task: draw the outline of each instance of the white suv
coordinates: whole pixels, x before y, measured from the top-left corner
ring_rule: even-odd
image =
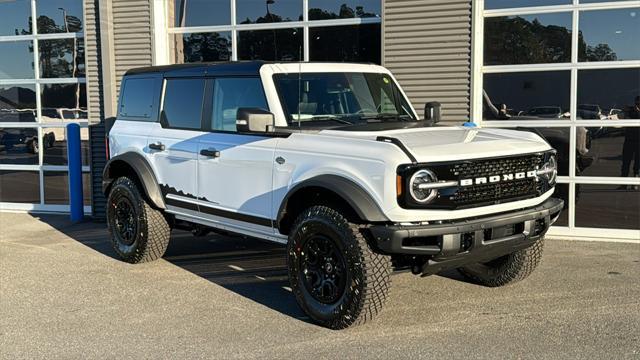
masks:
[[[188,227],[199,233],[210,230],[244,235],[286,244],[290,284],[300,306],[318,323],[336,330],[366,321],[380,311],[389,290],[391,270],[408,270],[424,276],[455,267],[471,280],[489,286],[499,286],[527,277],[539,262],[544,234],[562,211],[563,201],[552,197],[557,174],[555,152],[541,137],[532,133],[506,130],[432,126],[434,121],[421,120],[389,71],[376,65],[312,63],[275,64],[252,62],[244,63],[180,65],[131,70],[124,76],[117,118],[108,135],[109,161],[104,172],[103,189],[108,198],[108,224],[114,247],[123,260],[133,263],[154,260],[164,255],[172,228]]]

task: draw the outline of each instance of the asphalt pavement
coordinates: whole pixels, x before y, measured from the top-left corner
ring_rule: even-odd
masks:
[[[300,311],[288,287],[283,247],[255,240],[212,235],[197,238],[186,232],[175,231],[165,259],[135,266],[118,261],[110,246],[104,224],[89,222],[73,225],[63,216],[0,213],[0,359],[38,358],[63,359],[148,358],[194,359],[359,358],[373,359],[458,358],[514,359],[528,358],[640,359],[640,243],[612,243],[547,240],[542,264],[530,278],[518,284],[501,288],[486,288],[466,282],[454,272],[423,278],[404,273],[394,275],[390,299],[381,315],[366,325],[336,332],[316,326]]]

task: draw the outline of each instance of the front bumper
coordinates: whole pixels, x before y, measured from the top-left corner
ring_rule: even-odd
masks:
[[[561,199],[551,198],[534,207],[489,216],[457,220],[446,223],[410,226],[396,225],[376,225],[369,228],[378,251],[388,254],[423,256],[428,258],[422,270],[423,274],[432,274],[450,268],[458,267],[471,263],[488,261],[530,246],[537,240],[544,236],[551,224],[556,221],[565,203]]]

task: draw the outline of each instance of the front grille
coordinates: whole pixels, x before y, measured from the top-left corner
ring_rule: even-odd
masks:
[[[461,179],[466,178],[489,176],[500,174],[513,173],[532,170],[542,165],[543,161],[543,155],[532,155],[504,158],[472,160],[468,160],[463,162],[448,165],[450,174],[455,178]]]
[[[506,180],[502,179],[503,174],[511,174],[526,173],[541,168],[552,152],[540,153],[489,159],[466,160],[454,163],[450,162],[433,164],[414,164],[399,168],[399,172],[407,182],[404,186],[409,186],[408,181],[412,174],[420,169],[427,168],[434,172],[440,181],[457,181],[459,185],[461,180],[470,179],[474,180],[472,185],[462,186],[440,189],[437,199],[427,205],[423,205],[413,202],[410,197],[403,197],[398,199],[401,205],[406,208],[425,208],[458,209],[490,205],[531,198],[539,196],[550,188],[546,182],[533,177],[515,178]],[[501,176],[501,181],[476,184],[475,178],[488,178],[493,176]]]
[[[461,207],[491,203],[498,203],[506,201],[513,201],[538,195],[541,183],[534,178],[527,178],[502,182],[458,187],[456,192],[448,196],[449,200],[457,207]],[[542,166],[544,160],[543,155],[529,155],[516,157],[482,160],[473,160],[449,165],[449,178],[458,180],[467,179],[474,179],[480,177],[488,177],[496,175],[521,173],[537,169]]]

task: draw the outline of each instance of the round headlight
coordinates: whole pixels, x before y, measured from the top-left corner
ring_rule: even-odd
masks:
[[[552,186],[555,185],[557,178],[557,163],[556,158],[553,154],[547,162],[543,167],[543,169],[545,173],[544,175],[548,182],[548,184]]]
[[[421,203],[429,203],[437,197],[438,193],[438,189],[433,189],[425,188],[420,186],[421,184],[436,183],[437,179],[436,175],[430,170],[423,169],[416,172],[411,178],[409,184],[409,191],[412,197],[416,202]]]

